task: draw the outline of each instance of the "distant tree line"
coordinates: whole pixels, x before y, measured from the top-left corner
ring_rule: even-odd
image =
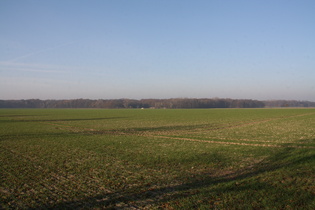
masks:
[[[129,99],[111,99],[105,100],[101,99],[97,100],[84,99],[62,100],[41,100],[37,99],[19,100],[0,100],[0,108],[103,108],[110,109],[117,108],[115,109],[130,108],[152,108],[161,109],[165,108],[170,109],[178,109],[201,108],[252,108],[275,107],[315,107],[315,102],[306,101],[284,100],[280,100],[262,101],[246,99],[234,99],[206,98],[202,99],[192,98],[173,98],[171,99],[143,99],[139,100]]]
[[[315,107],[315,102],[305,101],[287,100],[271,100],[269,101],[264,101],[266,107]]]

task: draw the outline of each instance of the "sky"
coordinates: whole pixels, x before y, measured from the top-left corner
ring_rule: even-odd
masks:
[[[132,0],[5,0],[0,0],[0,99],[113,99],[126,98],[133,99],[156,98],[223,98],[269,100],[275,99],[315,101],[315,0],[224,0]]]

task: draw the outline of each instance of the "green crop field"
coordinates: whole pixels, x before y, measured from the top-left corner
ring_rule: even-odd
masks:
[[[96,208],[120,209],[247,209],[315,209],[315,109],[193,109],[185,110],[121,109],[113,110],[91,109],[0,109],[0,174],[1,209],[53,208],[98,209]]]

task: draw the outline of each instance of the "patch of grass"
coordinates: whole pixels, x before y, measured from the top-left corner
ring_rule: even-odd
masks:
[[[148,208],[188,209],[192,208],[207,209],[211,208],[230,209],[262,208],[291,209],[313,209],[315,205],[314,195],[315,153],[315,109],[217,109],[183,110],[109,110],[87,109],[2,109],[0,113],[0,135],[1,207],[5,209],[20,208]]]

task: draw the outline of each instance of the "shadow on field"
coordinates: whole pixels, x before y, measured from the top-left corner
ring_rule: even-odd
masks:
[[[189,198],[195,195],[203,197],[208,204],[210,199],[228,192],[245,193],[250,192],[264,191],[268,193],[273,186],[265,182],[256,181],[261,176],[266,178],[273,179],[272,175],[264,173],[270,173],[283,170],[287,173],[298,176],[297,172],[292,172],[300,167],[298,166],[309,162],[310,166],[315,160],[315,155],[311,152],[304,152],[308,150],[289,148],[285,148],[278,152],[263,162],[257,163],[243,170],[220,176],[213,176],[205,174],[192,174],[187,182],[182,179],[183,184],[158,188],[150,186],[146,186],[130,188],[112,193],[102,194],[75,201],[64,202],[49,206],[43,204],[42,208],[56,209],[65,208],[97,208],[97,207],[109,209],[132,208],[140,209],[145,207],[149,209],[151,205],[158,206],[162,208],[166,208],[168,203],[175,200]],[[269,198],[274,199],[275,203],[277,198],[281,198],[285,194],[290,195],[294,195],[296,188],[288,188],[281,186],[280,190],[283,195],[278,195],[277,192],[271,191],[271,194],[265,195]],[[307,203],[311,203],[313,199],[312,193],[303,192],[298,199],[300,204],[307,207]],[[198,208],[197,202],[188,208]],[[253,199],[250,194],[246,198]],[[177,180],[177,183],[182,180]]]

